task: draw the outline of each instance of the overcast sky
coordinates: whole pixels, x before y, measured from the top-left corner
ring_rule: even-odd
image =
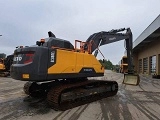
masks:
[[[71,41],[74,45],[74,40],[76,39],[84,41],[92,34],[96,32],[104,31],[108,31],[112,29],[117,29],[125,27],[130,27],[132,31],[134,40],[139,36],[160,13],[160,0],[56,0],[0,0],[0,36],[0,53],[12,54],[16,46],[22,45],[27,46],[33,45],[39,39],[48,37],[47,31],[51,31],[59,38],[65,39]],[[103,46],[100,49],[106,58],[113,62],[113,64],[117,64],[120,60],[124,53],[124,41],[120,41],[115,43],[114,43]],[[102,59],[102,57],[99,53],[98,59]]]

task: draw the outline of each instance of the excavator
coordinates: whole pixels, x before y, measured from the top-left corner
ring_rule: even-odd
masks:
[[[50,30],[48,33],[49,37],[36,42],[36,45],[25,47],[21,46],[14,51],[14,56],[13,63],[11,67],[11,77],[17,80],[28,81],[24,86],[24,92],[28,95],[32,97],[45,97],[51,107],[57,110],[64,110],[68,109],[84,104],[108,97],[116,95],[118,90],[118,83],[115,81],[99,80],[93,77],[99,77],[104,76],[105,69],[96,58],[98,52],[100,52],[99,48],[100,46],[115,42],[122,40],[125,40],[128,60],[128,73],[124,75],[124,79],[123,83],[127,84],[138,85],[139,83],[139,76],[135,74],[133,69],[132,50],[132,33],[130,28],[124,28],[120,29],[117,29],[106,32],[104,31],[92,34],[85,42],[79,40],[75,40],[75,47],[69,41],[57,38]]]
[[[2,53],[0,53],[0,76],[2,77],[6,77],[10,75],[10,67],[12,63],[13,55],[8,55],[6,58],[6,54]]]
[[[128,69],[128,65],[127,62],[128,64],[127,60],[127,56],[123,56],[121,60],[120,69],[120,73],[127,73]]]

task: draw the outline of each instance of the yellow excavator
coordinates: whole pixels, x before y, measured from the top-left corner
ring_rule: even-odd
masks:
[[[13,55],[8,55],[6,58],[6,54],[2,53],[0,53],[0,76],[2,77],[6,77],[10,75],[10,67],[12,63]]]
[[[41,97],[45,96],[50,106],[51,106],[55,109],[64,110],[84,104],[88,103],[104,98],[116,95],[118,88],[118,84],[116,81],[112,81],[92,79],[88,79],[88,77],[97,77],[104,76],[104,68],[97,59],[96,57],[99,51],[100,46],[118,41],[125,40],[127,52],[128,62],[128,73],[124,75],[124,79],[123,83],[136,85],[139,84],[139,76],[134,74],[132,58],[132,33],[130,28],[124,28],[120,29],[112,30],[107,32],[103,31],[101,32],[95,33],[88,38],[85,42],[79,40],[75,40],[75,47],[69,41],[57,38],[52,32],[48,32],[49,37],[36,42],[36,45],[27,47],[23,47],[17,48],[14,52],[14,56],[13,63],[11,67],[11,78],[18,80],[28,81],[24,86],[24,92],[32,97]]]
[[[121,60],[120,69],[120,73],[127,73],[128,71],[128,67],[127,56],[123,56]]]
[[[4,53],[0,53],[0,76],[1,76],[5,75],[3,73],[5,69],[4,60],[4,59],[6,55]]]

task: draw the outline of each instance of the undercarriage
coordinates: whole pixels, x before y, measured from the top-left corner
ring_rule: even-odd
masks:
[[[81,105],[95,101],[100,100],[100,99],[116,95],[116,94],[118,90],[118,86],[117,82],[113,81],[99,80],[90,80],[84,79],[86,80],[78,81],[69,81],[65,80],[59,81],[53,81],[49,83],[41,83],[41,84],[34,82],[27,82],[24,86],[24,92],[32,97],[43,97],[47,98],[48,103],[53,109],[58,110],[65,110]]]
[[[0,71],[0,77],[6,77],[10,75],[9,72],[4,71],[6,72]]]

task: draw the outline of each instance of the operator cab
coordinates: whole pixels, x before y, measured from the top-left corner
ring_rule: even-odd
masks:
[[[6,54],[2,53],[0,53],[0,58],[3,59],[6,57]]]

